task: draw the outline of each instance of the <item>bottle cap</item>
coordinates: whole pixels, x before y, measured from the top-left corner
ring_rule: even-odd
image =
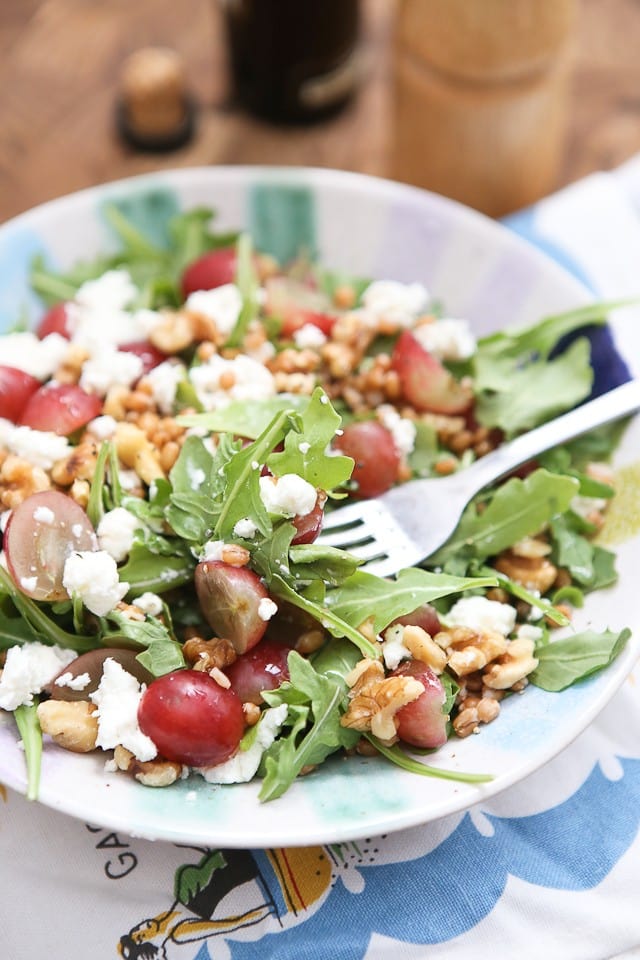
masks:
[[[157,151],[174,149],[186,143],[193,134],[195,122],[195,105],[187,90],[184,66],[181,57],[173,50],[162,47],[141,48],[129,56],[123,65],[120,81],[120,92],[117,103],[116,116],[119,133],[132,145],[142,150]]]

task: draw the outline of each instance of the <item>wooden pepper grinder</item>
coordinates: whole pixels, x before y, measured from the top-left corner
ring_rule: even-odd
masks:
[[[394,55],[394,103],[395,125],[393,175],[400,180],[438,192],[497,217],[534,202],[554,189],[563,151],[571,60],[571,36],[577,8],[576,0],[399,0]]]
[[[129,56],[123,65],[120,80],[120,93],[116,106],[116,115],[119,132],[128,143],[138,149],[153,152],[173,150],[187,143],[194,131],[195,103],[187,89],[184,65],[181,58],[175,50],[162,47],[141,48]]]

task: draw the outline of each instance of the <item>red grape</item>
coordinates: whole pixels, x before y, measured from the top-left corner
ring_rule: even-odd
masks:
[[[369,420],[351,423],[345,427],[342,435],[335,438],[334,444],[341,452],[353,458],[355,463],[351,479],[358,485],[354,495],[365,498],[376,497],[387,491],[397,481],[400,462],[400,456],[390,432],[376,420]]]
[[[235,282],[237,257],[235,247],[230,247],[210,251],[191,263],[184,271],[181,283],[184,300],[192,293],[199,290],[209,290],[226,284]]]
[[[405,329],[397,340],[392,356],[391,365],[398,375],[402,392],[406,400],[417,410],[448,414],[463,413],[472,403],[472,392],[467,386],[459,383],[437,358],[425,350],[409,331]]]
[[[244,731],[244,717],[241,700],[233,690],[224,688],[205,672],[192,670],[180,670],[165,675],[153,681],[142,695],[138,710],[138,722],[141,729],[154,742],[161,756],[171,761],[195,767],[213,766],[222,763],[235,753]]]
[[[275,689],[285,680],[289,679],[287,659],[290,648],[277,642],[262,640],[259,644],[241,656],[225,670],[232,687],[242,702],[251,702],[259,705],[263,703],[262,691]]]
[[[429,666],[421,661],[409,660],[404,662],[393,672],[392,676],[412,676],[424,685],[424,692],[415,700],[400,708],[395,716],[398,736],[404,742],[420,748],[433,748],[443,745],[447,739],[446,725],[448,717],[441,711],[445,700],[445,693],[441,681]]]
[[[15,583],[26,594],[36,600],[49,601],[68,599],[68,594],[62,583],[66,558],[74,551],[89,551],[97,549],[97,542],[93,528],[87,516],[80,506],[68,496],[58,491],[49,490],[36,493],[26,498],[11,514],[4,535],[4,546],[9,570]]]
[[[261,617],[259,611],[260,601],[268,598],[268,592],[257,574],[245,567],[236,567],[220,561],[205,561],[197,565],[195,573],[195,586],[203,616],[218,636],[230,640],[239,655],[257,645],[266,631],[268,621]]]
[[[50,383],[39,388],[29,399],[20,419],[20,423],[40,431],[50,431],[65,436],[71,434],[99,415],[102,409],[102,402],[99,397],[87,393],[77,385]]]
[[[72,338],[69,326],[68,303],[63,301],[52,306],[43,317],[37,329],[37,336],[41,339],[52,333],[56,333],[68,339]]]
[[[29,374],[11,366],[0,366],[0,418],[8,419],[14,423],[18,421],[29,399],[40,387],[40,381]]]

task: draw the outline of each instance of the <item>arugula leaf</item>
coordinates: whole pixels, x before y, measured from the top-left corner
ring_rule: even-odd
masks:
[[[37,603],[16,588],[7,572],[0,566],[0,598],[4,595],[10,598],[13,605],[25,622],[29,630],[42,642],[56,645],[73,650],[80,653],[96,648],[99,644],[96,638],[67,632],[57,623],[46,614],[44,605]],[[0,620],[0,627],[7,627],[14,618],[5,613],[4,622]],[[18,642],[24,642],[33,636],[23,635],[18,627]]]
[[[259,480],[260,474],[259,466],[264,463],[268,455],[281,440],[285,430],[291,423],[291,411],[283,411],[274,417],[267,429],[252,443],[243,449],[238,450],[233,457],[229,459],[222,469],[225,483],[223,502],[215,527],[215,535],[221,539],[231,537],[236,523],[247,516],[251,518],[263,536],[267,536],[273,528],[260,494]]]
[[[89,498],[86,511],[90,521],[95,529],[104,515],[104,499],[105,473],[108,460],[109,460],[111,443],[102,443],[96,462],[94,473],[91,482]]]
[[[484,559],[498,553],[525,537],[537,533],[546,523],[567,509],[579,486],[577,479],[550,473],[542,468],[535,471],[523,480],[514,477],[495,490],[485,510],[480,514],[477,509],[477,498],[466,508],[455,532],[447,543],[429,558],[429,565],[440,565],[458,554],[472,558]]]
[[[474,578],[459,578],[443,574],[438,574],[417,568],[410,568],[400,572],[396,580],[386,580],[364,571],[357,571],[341,586],[327,592],[327,607],[337,616],[356,629],[366,621],[371,619],[374,632],[378,633],[398,617],[411,612],[421,605],[442,597],[474,588],[496,586],[496,576],[486,576]]]
[[[14,717],[23,743],[27,770],[27,800],[36,800],[38,796],[41,767],[42,745],[42,733],[37,716],[37,702],[29,705],[20,705],[13,711]]]
[[[123,637],[139,647],[146,648],[136,657],[155,677],[186,667],[180,644],[174,639],[165,625],[155,617],[148,617],[143,621],[133,621],[117,610],[112,610],[102,619],[103,629],[102,644],[107,645],[115,639]],[[117,630],[110,629],[108,623],[116,624]]]
[[[415,421],[416,433],[414,448],[408,457],[409,465],[413,474],[420,477],[426,477],[432,474],[434,463],[443,455],[439,446],[436,432],[433,426],[419,420]]]
[[[334,639],[327,643],[310,658],[316,672],[331,679],[346,692],[348,688],[345,679],[360,659],[360,653],[354,645],[345,640]]]
[[[183,539],[198,543],[204,543],[212,533],[216,520],[216,501],[220,498],[224,484],[218,471],[236,449],[227,438],[218,448],[214,458],[201,439],[195,436],[188,436],[184,442],[180,454],[169,475],[171,490],[165,516],[174,532]]]
[[[551,692],[558,692],[576,683],[609,666],[624,648],[632,632],[626,628],[617,633],[607,630],[600,633],[590,630],[554,641],[536,649],[535,655],[539,662],[537,668],[528,678],[534,685]]]
[[[0,650],[6,650],[13,646],[39,640],[40,636],[31,626],[27,620],[17,611],[8,594],[0,594]]]
[[[195,207],[174,217],[169,221],[168,228],[174,263],[174,270],[176,275],[181,274],[188,265],[212,249],[232,246],[237,240],[237,232],[230,232],[215,234],[210,231],[209,226],[215,214],[212,209],[204,207]]]
[[[350,477],[353,470],[354,462],[352,458],[341,455],[327,455],[327,449],[341,424],[341,419],[329,402],[325,392],[320,388],[316,388],[307,407],[300,414],[301,427],[299,433],[292,430],[285,437],[283,452],[272,453],[267,460],[268,466],[277,477],[289,473],[298,474],[314,486],[326,491],[342,486]]]
[[[301,413],[307,408],[310,398],[304,395],[279,394],[260,400],[233,401],[221,409],[198,414],[182,415],[176,421],[183,426],[198,428],[213,432],[225,432],[254,440],[267,428],[278,413],[291,410]]]
[[[162,593],[188,583],[192,580],[195,561],[190,555],[170,556],[160,553],[152,553],[145,544],[137,542],[133,546],[126,562],[119,570],[119,576],[122,582],[129,583],[128,597],[133,599],[145,592]]]
[[[282,734],[264,754],[264,780],[259,796],[261,802],[275,799],[285,792],[305,766],[318,764],[342,747],[349,748],[354,746],[360,736],[359,732],[343,727],[340,722],[345,694],[344,689],[329,676],[318,673],[309,661],[292,650],[288,659],[290,678],[274,691],[265,691],[264,698],[270,706],[289,705],[290,709],[288,717],[289,731]]]
[[[381,755],[404,770],[421,775],[443,779],[469,783],[480,783],[489,782],[493,779],[493,775],[467,773],[429,766],[410,757],[399,745],[387,746],[371,734],[366,732],[362,735],[372,744]]]
[[[289,557],[294,578],[302,580],[312,578],[322,580],[331,585],[337,586],[353,574],[363,561],[341,549],[323,545],[319,543],[293,545],[289,551]]]
[[[256,315],[258,308],[258,295],[259,284],[253,260],[253,247],[251,237],[247,234],[241,234],[238,239],[236,247],[236,283],[242,298],[242,307],[236,324],[225,346],[232,347],[237,347],[241,345],[249,325]]]
[[[343,619],[327,606],[320,604],[298,592],[281,576],[273,574],[268,582],[270,592],[275,596],[287,601],[310,614],[333,636],[339,638],[346,638],[356,645],[363,656],[378,660],[380,653],[376,646],[369,641],[352,625]]]
[[[590,364],[590,343],[585,337],[573,343],[564,353],[552,360],[542,358],[501,372],[500,387],[482,391],[476,382],[477,396],[475,413],[481,425],[501,428],[509,438],[524,430],[530,429],[575,406],[589,395],[593,379],[593,371]],[[493,369],[490,377],[494,382],[497,374]],[[489,380],[489,374],[485,372],[484,379]]]

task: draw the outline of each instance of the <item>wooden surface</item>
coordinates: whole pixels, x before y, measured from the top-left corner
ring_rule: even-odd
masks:
[[[151,170],[188,165],[249,163],[323,165],[387,176],[391,171],[393,117],[390,93],[390,39],[394,5],[392,0],[364,0],[366,13],[364,31],[365,78],[355,102],[335,119],[313,127],[282,129],[249,118],[233,105],[228,88],[224,47],[216,0],[83,0],[0,0],[0,221],[48,199],[91,185]],[[558,186],[598,169],[610,169],[640,150],[640,3],[634,0],[582,0],[575,46],[572,100],[565,155]],[[147,45],[169,45],[186,60],[189,84],[199,103],[197,134],[188,146],[167,155],[146,155],[131,150],[115,135],[113,117],[121,66],[128,53]]]

